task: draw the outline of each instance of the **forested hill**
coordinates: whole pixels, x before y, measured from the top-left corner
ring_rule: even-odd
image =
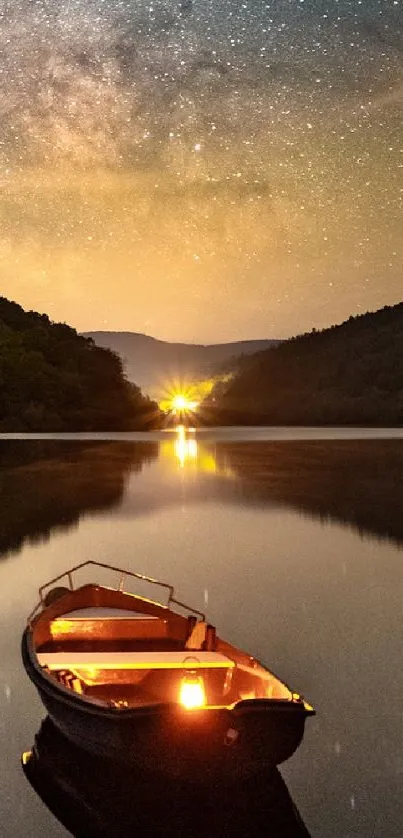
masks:
[[[242,424],[375,425],[390,426],[403,424],[403,302],[393,307],[386,307],[376,312],[354,317],[343,323],[320,332],[315,331],[286,341],[274,348],[244,359],[240,373],[231,381],[223,393],[217,392],[209,408],[210,418],[213,422]]]
[[[125,379],[120,358],[113,352],[95,346],[94,342],[79,335],[68,325],[51,322],[45,314],[24,311],[21,306],[0,296],[0,432],[131,430],[153,426],[158,420],[158,407],[142,395],[140,389]]]

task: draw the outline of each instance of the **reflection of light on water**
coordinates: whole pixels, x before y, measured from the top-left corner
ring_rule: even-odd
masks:
[[[189,428],[183,425],[178,425],[175,430],[173,440],[161,442],[160,451],[163,458],[174,463],[182,469],[190,468],[199,473],[215,475],[227,478],[234,478],[234,473],[227,461],[225,457],[221,457],[219,462],[217,462],[215,445],[209,445],[199,441],[196,437],[196,432],[195,428]]]
[[[194,436],[188,437],[186,434],[186,430],[184,426],[178,426],[176,433],[177,434],[174,445],[175,455],[182,469],[188,460],[197,460],[198,446],[197,441]]]

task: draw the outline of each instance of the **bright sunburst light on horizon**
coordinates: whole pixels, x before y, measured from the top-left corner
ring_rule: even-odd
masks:
[[[197,409],[199,402],[191,399],[187,396],[181,393],[177,393],[173,398],[171,404],[171,409],[176,412],[193,412]]]
[[[160,396],[157,398],[160,409],[165,413],[180,419],[187,417],[198,412],[201,407],[204,400],[209,397],[216,383],[220,381],[226,381],[230,377],[227,373],[224,375],[219,375],[190,382],[175,378],[168,382],[161,383]]]
[[[191,385],[175,384],[167,388],[163,398],[159,402],[160,409],[179,419],[192,414],[196,412],[200,404],[200,398],[195,387]]]

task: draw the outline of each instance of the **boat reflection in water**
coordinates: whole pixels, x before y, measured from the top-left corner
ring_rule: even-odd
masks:
[[[47,716],[36,736],[33,750],[23,754],[22,761],[24,773],[34,790],[53,814],[71,834],[79,838],[131,838],[141,830],[144,835],[167,836],[186,836],[190,838],[236,836],[261,836],[265,838],[310,838],[277,768],[265,771],[251,780],[236,784],[217,784],[212,788],[192,783],[192,778],[181,782],[120,764],[104,758],[94,757],[73,744],[64,737]]]

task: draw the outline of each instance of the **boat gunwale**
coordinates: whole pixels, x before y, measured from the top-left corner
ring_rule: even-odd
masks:
[[[33,619],[41,613],[40,610],[46,608],[44,591],[67,577],[70,592],[80,589],[74,587],[73,574],[85,567],[89,566],[93,566],[113,571],[120,576],[118,586],[114,588],[97,583],[86,583],[109,590],[127,594],[170,611],[170,607],[171,603],[177,605],[191,614],[197,615],[204,622],[206,618],[205,613],[186,604],[175,597],[175,591],[173,586],[167,583],[137,572],[127,570],[105,563],[90,559],[75,566],[63,572],[50,580],[39,588],[39,600],[27,618],[27,625],[32,626]],[[124,584],[126,576],[164,588],[168,591],[168,599],[166,604],[156,600],[128,591],[124,591]]]
[[[163,713],[182,713],[176,702],[156,702],[151,704],[134,707],[112,707],[92,702],[56,681],[43,669],[39,663],[33,642],[32,631],[28,625],[23,633],[22,644],[22,655],[25,667],[30,678],[37,687],[48,693],[50,697],[59,699],[66,704],[75,706],[80,710],[96,716],[102,715],[115,720],[133,717],[159,715]],[[305,702],[302,696],[290,690],[291,699],[278,698],[258,699],[241,699],[230,705],[211,706],[203,708],[200,712],[219,712],[239,715],[249,712],[293,712],[302,713],[305,717],[315,715],[315,710]],[[199,712],[192,711],[191,716],[195,717]],[[278,679],[288,689],[284,682]]]

